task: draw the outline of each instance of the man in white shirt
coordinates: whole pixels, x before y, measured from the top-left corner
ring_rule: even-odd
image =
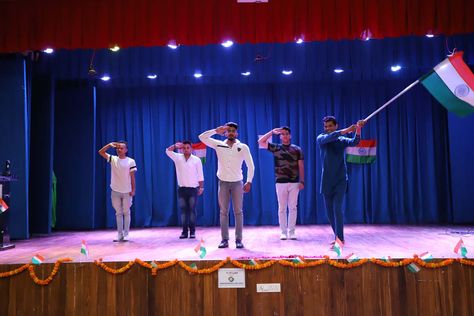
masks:
[[[128,147],[125,141],[111,142],[99,150],[99,154],[111,164],[111,195],[112,205],[116,212],[116,218],[118,235],[114,242],[128,241],[128,237],[130,225],[130,208],[132,204],[132,200],[135,193],[135,173],[137,169],[134,159],[127,157]],[[108,154],[106,151],[111,148],[115,148],[116,150],[117,156]]]
[[[219,180],[218,198],[220,210],[220,221],[222,240],[218,248],[227,248],[229,237],[229,208],[230,198],[232,198],[232,202],[235,220],[235,228],[236,248],[243,248],[242,238],[243,222],[243,193],[249,192],[251,188],[251,184],[254,174],[254,163],[248,146],[242,143],[237,139],[238,133],[238,125],[233,122],[229,122],[221,126],[203,133],[198,137],[202,142],[216,151],[218,162],[217,176]],[[243,181],[242,164],[244,160],[247,167],[247,182],[243,186]],[[228,138],[224,141],[211,138],[215,134],[223,135]]]
[[[181,213],[182,232],[179,238],[182,239],[188,238],[188,228],[189,230],[189,238],[195,238],[196,207],[197,201],[197,196],[202,194],[204,189],[204,180],[202,164],[201,160],[196,156],[192,154],[192,145],[190,141],[185,141],[173,144],[166,149],[166,153],[170,159],[172,159],[175,165],[178,185],[178,203]],[[182,149],[183,153],[177,153],[173,151],[176,149]]]

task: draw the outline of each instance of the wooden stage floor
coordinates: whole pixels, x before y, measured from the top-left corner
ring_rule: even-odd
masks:
[[[313,225],[309,226],[297,226],[296,232],[298,239],[281,241],[279,237],[279,229],[275,226],[244,226],[244,249],[235,249],[233,226],[230,232],[230,247],[226,249],[217,249],[220,239],[220,227],[198,227],[196,239],[178,239],[180,228],[176,227],[131,229],[129,242],[119,243],[111,242],[116,235],[116,230],[107,230],[63,232],[57,232],[45,237],[34,237],[30,239],[14,241],[16,248],[0,252],[0,264],[29,263],[33,255],[39,254],[46,258],[45,262],[54,262],[58,259],[68,257],[77,262],[91,262],[100,258],[106,261],[127,261],[135,259],[165,261],[175,259],[186,260],[221,260],[227,257],[235,259],[254,258],[282,258],[300,255],[310,258],[314,258],[328,255],[334,259],[338,256],[328,247],[332,235],[329,225]],[[405,226],[383,225],[345,225],[346,243],[342,257],[354,252],[359,258],[367,258],[389,256],[393,258],[405,258],[428,251],[436,258],[458,258],[452,250],[461,236],[467,248],[469,258],[474,258],[474,226]],[[194,249],[201,237],[204,240],[207,254],[204,258],[200,259]],[[86,240],[90,253],[87,258],[80,254],[81,240]]]

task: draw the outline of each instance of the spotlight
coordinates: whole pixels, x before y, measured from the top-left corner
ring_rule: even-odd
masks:
[[[109,77],[111,76],[105,75],[100,78],[102,81],[108,81],[112,78]]]
[[[298,38],[296,41],[296,44],[300,44],[304,43],[304,40],[302,38]]]
[[[400,70],[401,68],[401,66],[399,65],[393,65],[395,66],[391,66],[391,70],[392,72],[396,72]]]
[[[250,76],[251,74],[251,72],[249,71],[245,71],[247,72],[242,72],[241,75],[246,76]]]
[[[226,48],[227,48],[231,47],[234,43],[230,40],[226,40],[226,41],[221,43],[221,45]]]
[[[151,74],[146,77],[149,79],[156,79],[157,77],[157,75],[155,74]]]
[[[178,48],[179,45],[178,45],[174,42],[170,43],[167,45],[167,46],[172,49],[174,50]]]
[[[340,68],[336,68],[335,70],[334,68],[334,72],[339,74],[340,73],[344,72],[344,70]]]
[[[202,76],[202,74],[200,73],[194,73],[194,77],[197,78],[201,78]]]
[[[433,34],[429,33],[425,35],[427,38],[432,38],[435,36]]]
[[[292,74],[294,72],[291,70],[283,70],[282,73],[283,75],[287,75],[287,76]]]
[[[116,52],[120,50],[120,47],[118,45],[115,45],[109,49],[113,52]]]
[[[47,48],[42,51],[47,54],[52,54],[54,51],[55,50],[51,48]]]

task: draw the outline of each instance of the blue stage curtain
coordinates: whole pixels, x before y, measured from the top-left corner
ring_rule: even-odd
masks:
[[[149,88],[115,88],[101,87],[97,93],[97,99],[100,145],[123,138],[129,142],[130,154],[137,162],[137,193],[134,211],[135,226],[178,225],[178,211],[176,203],[176,183],[173,162],[164,154],[165,148],[177,141],[187,139],[198,142],[198,134],[231,120],[239,123],[239,139],[249,145],[256,164],[256,173],[251,193],[245,195],[244,207],[245,223],[251,225],[277,224],[277,207],[273,173],[273,157],[268,151],[258,149],[257,136],[277,126],[288,125],[292,128],[292,142],[301,146],[305,155],[306,187],[300,196],[298,224],[324,223],[326,219],[319,189],[321,163],[315,138],[322,130],[321,120],[325,115],[333,114],[339,119],[341,127],[352,123],[366,115],[409,83],[405,80],[353,83],[302,83],[242,85],[194,86],[176,86]],[[349,222],[388,223],[429,223],[448,222],[450,218],[449,168],[446,113],[441,106],[432,103],[429,94],[419,87],[371,121],[363,131],[363,137],[378,139],[377,162],[368,166],[350,165],[349,170],[350,181],[346,206],[346,217]],[[205,171],[205,192],[198,207],[198,225],[218,225],[217,181],[215,176],[217,165],[215,151],[208,149]],[[115,219],[107,194],[102,209],[107,216],[107,226],[113,226]],[[96,188],[107,187],[110,171],[104,160],[97,172],[106,172],[101,185]]]
[[[198,133],[232,120],[240,124],[239,139],[249,145],[256,165],[256,172],[251,193],[244,195],[245,225],[277,224],[277,208],[271,153],[258,149],[256,136],[282,124],[292,127],[293,142],[301,146],[305,155],[306,187],[300,194],[298,224],[326,223],[322,197],[319,193],[321,162],[315,139],[322,130],[321,120],[324,116],[332,114],[339,118],[341,128],[363,118],[446,57],[445,38],[432,39],[411,37],[367,42],[353,41],[306,43],[302,46],[288,44],[234,45],[229,51],[218,45],[194,47],[180,47],[176,52],[165,47],[127,49],[115,54],[108,51],[98,51],[94,63],[100,74],[107,73],[113,78],[107,82],[91,79],[97,90],[96,115],[85,123],[77,123],[75,129],[85,128],[88,133],[96,128],[96,139],[85,142],[88,146],[95,141],[94,153],[104,144],[121,138],[129,142],[130,154],[137,162],[137,195],[134,201],[132,223],[136,226],[156,226],[179,225],[174,164],[164,153],[166,147],[178,140],[189,139],[196,142]],[[460,160],[453,159],[452,139],[459,139],[462,129],[448,128],[448,113],[420,86],[416,86],[368,123],[363,132],[363,138],[378,140],[377,159],[373,165],[349,165],[350,180],[345,208],[347,223],[465,223],[470,221],[469,208],[453,209],[453,198],[469,196],[470,189],[452,182],[452,164]],[[94,209],[83,216],[93,216],[94,220],[81,219],[74,228],[112,227],[116,224],[108,187],[110,176],[109,166],[97,155],[95,176],[91,190],[95,187]],[[54,55],[42,57],[36,71],[51,74],[57,81],[86,79],[91,51],[62,51]],[[213,149],[208,149],[205,171],[205,192],[198,205],[198,225],[218,225],[219,219],[217,202],[216,157]],[[466,51],[466,60],[472,63],[474,59],[474,36],[468,35],[448,39],[448,43]],[[464,143],[456,143],[456,155],[468,152],[474,143],[467,136]],[[91,169],[84,166],[71,172],[88,175]],[[291,69],[295,72],[289,78],[281,75],[281,69]],[[397,73],[390,72],[390,65],[401,64],[402,70]],[[191,75],[197,70],[203,71],[203,77],[198,81]],[[156,73],[159,77],[152,82],[145,77],[150,73]],[[335,67],[346,69],[342,76],[332,72]],[[252,72],[251,77],[243,77],[239,73],[248,70]],[[267,59],[255,62],[256,55]],[[57,99],[56,108],[61,107],[61,101]],[[62,134],[55,128],[57,139]]]

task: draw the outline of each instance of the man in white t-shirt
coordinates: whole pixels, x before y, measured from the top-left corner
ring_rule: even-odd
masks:
[[[196,156],[192,154],[192,145],[190,141],[185,141],[181,143],[179,142],[166,148],[166,153],[174,163],[176,168],[176,173],[178,185],[178,203],[181,213],[182,232],[179,238],[182,239],[188,238],[188,230],[189,232],[189,238],[195,238],[196,208],[197,200],[197,196],[202,194],[204,189],[204,180],[202,164],[201,160]],[[177,153],[173,151],[176,149],[182,149],[183,153]]]
[[[131,217],[130,214],[130,208],[132,204],[132,200],[135,193],[135,173],[137,170],[134,159],[127,157],[128,147],[125,141],[111,142],[99,150],[99,154],[111,164],[111,198],[113,207],[116,212],[116,218],[118,235],[114,242],[128,241],[128,237]],[[117,156],[108,154],[106,151],[111,148],[115,148],[116,150]]]

